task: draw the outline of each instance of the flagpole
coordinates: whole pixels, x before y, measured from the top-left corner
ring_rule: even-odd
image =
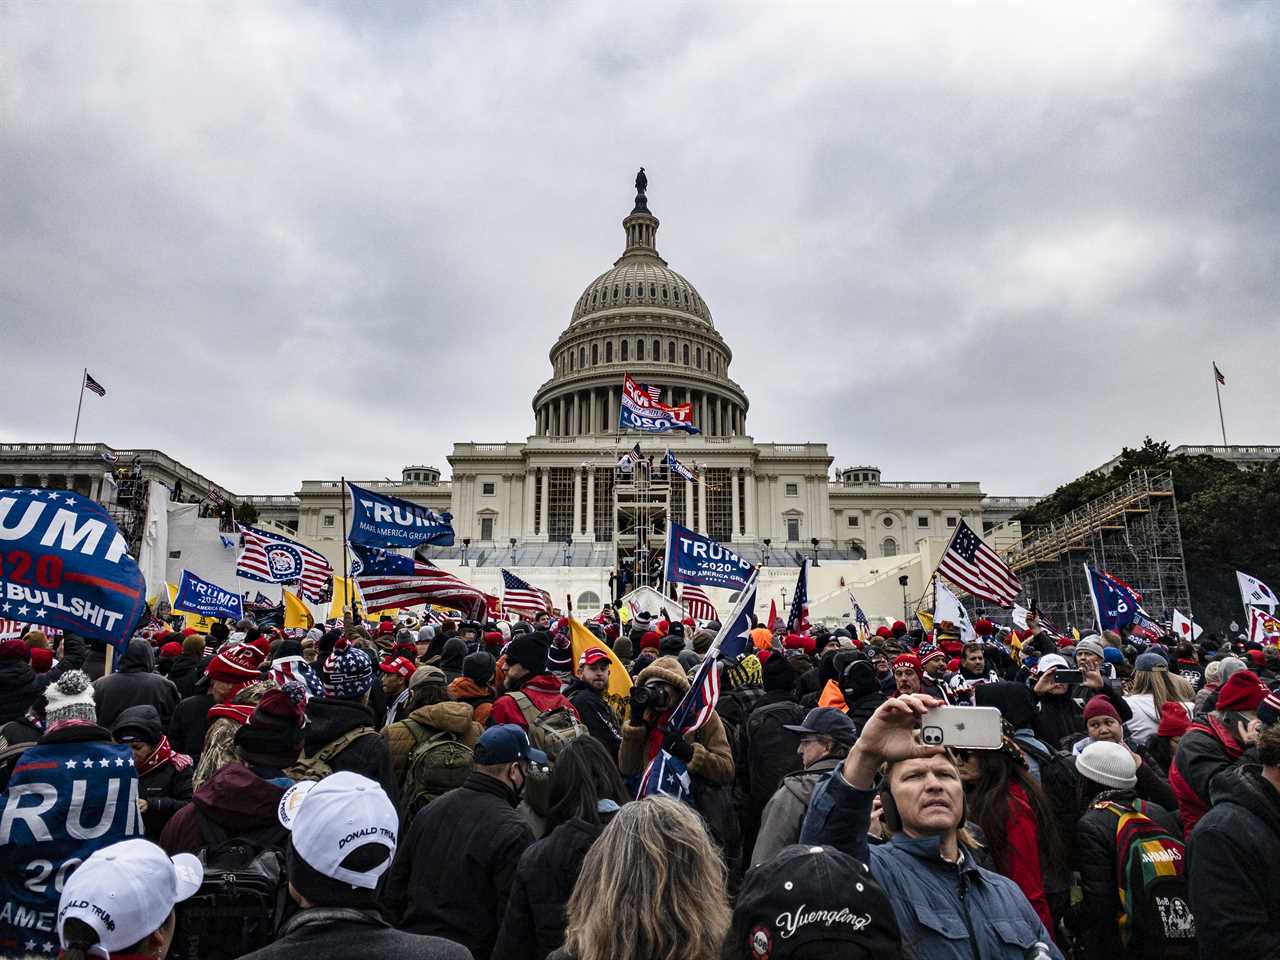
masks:
[[[80,421],[83,399],[84,388],[87,376],[87,367],[82,370],[82,377],[79,395],[75,425],[73,432],[73,444],[77,443],[78,433],[78,426]]]
[[[1223,447],[1227,447],[1227,441],[1225,431],[1225,424],[1221,399],[1219,372],[1215,362],[1213,366],[1215,389],[1220,418],[1220,425],[1222,433]]]
[[[341,515],[343,538],[342,538],[344,582],[344,621],[347,617],[346,613],[350,598],[351,588],[349,576],[348,546],[347,505],[348,488],[344,474],[341,479]],[[350,622],[354,627],[354,604],[350,604],[351,613]]]

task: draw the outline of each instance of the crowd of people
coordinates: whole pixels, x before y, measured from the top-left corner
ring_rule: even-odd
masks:
[[[215,624],[208,634],[154,626],[134,636],[110,673],[78,637],[31,633],[0,645],[0,771],[7,872],[25,868],[22,846],[51,840],[27,797],[32,767],[114,763],[136,772],[135,811],[81,863],[49,864],[59,879],[46,930],[64,957],[288,960],[348,957],[597,960],[682,960],[863,957],[1280,959],[1280,648],[1216,640],[1151,642],[1109,631],[1076,639],[1052,634],[1031,615],[1024,630],[978,621],[967,636],[945,621],[929,630],[755,627],[747,653],[718,663],[718,700],[691,730],[671,723],[720,626],[639,613],[622,622],[609,605],[586,625],[595,640],[574,657],[570,621],[552,609],[512,623],[393,618],[297,631],[263,630],[250,620]],[[922,741],[921,718],[940,705],[995,708],[1003,728],[998,748],[957,749]],[[49,956],[21,937],[0,943],[0,954]],[[632,678],[629,701],[608,695],[617,670]]]

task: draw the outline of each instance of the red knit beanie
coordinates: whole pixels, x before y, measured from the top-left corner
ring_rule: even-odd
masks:
[[[920,678],[923,679],[923,670],[920,658],[913,654],[901,654],[893,659],[892,666],[895,671],[900,666],[910,666]]]
[[[656,631],[648,631],[642,637],[640,643],[640,649],[660,649],[661,636]]]
[[[1115,707],[1105,695],[1100,694],[1091,697],[1084,707],[1083,718],[1086,723],[1092,718],[1100,716],[1108,716],[1120,722],[1120,717]]]
[[[1185,734],[1191,723],[1186,710],[1180,702],[1170,700],[1165,702],[1162,708],[1160,721],[1157,730],[1157,735],[1164,737],[1180,737]]]
[[[30,660],[32,669],[37,673],[46,673],[52,668],[53,662],[53,654],[51,650],[37,647],[31,649]]]
[[[160,647],[159,654],[162,657],[175,657],[180,656],[183,652],[183,648],[181,644],[175,641],[171,641]]]
[[[1240,670],[1230,676],[1219,692],[1216,707],[1216,711],[1225,711],[1246,712],[1255,711],[1268,694],[1268,690],[1256,675],[1246,670]]]
[[[31,658],[31,648],[26,643],[19,639],[0,642],[0,662],[11,661],[18,661],[29,662]]]
[[[236,644],[221,651],[211,660],[206,670],[207,675],[213,680],[236,683],[247,680],[255,680],[260,678],[260,668],[264,658],[260,649],[250,644]]]

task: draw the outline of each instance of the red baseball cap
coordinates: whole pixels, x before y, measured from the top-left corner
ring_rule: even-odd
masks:
[[[609,655],[605,650],[599,647],[593,646],[585,650],[579,659],[579,668],[604,661],[611,662]]]
[[[414,663],[406,657],[401,656],[380,662],[379,667],[384,672],[395,674],[404,679],[410,678],[417,669]]]

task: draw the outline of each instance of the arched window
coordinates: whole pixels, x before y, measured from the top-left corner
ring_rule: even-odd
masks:
[[[882,557],[892,557],[897,555],[897,544],[895,539],[891,537],[887,537],[882,541],[881,548]]]
[[[612,341],[607,341],[605,345],[605,363],[613,363],[613,345]]]
[[[624,296],[629,299],[631,296],[631,285],[627,284],[625,287]]]
[[[657,295],[656,288],[654,284],[650,284],[649,291],[649,295],[650,299],[656,299]]]
[[[687,366],[690,364],[690,348],[688,344],[684,344],[682,350],[683,360],[683,364]]]
[[[668,341],[668,362],[674,364],[676,359],[676,346],[674,341]]]
[[[574,356],[572,351],[569,351],[568,358],[569,370],[572,371],[574,370]]]
[[[616,285],[614,285],[612,293],[613,299],[616,300],[619,298],[619,287]]]
[[[579,352],[579,369],[585,368],[586,364],[586,351],[585,346],[581,346]]]
[[[577,600],[577,608],[581,610],[589,610],[597,608],[601,606],[600,596],[593,591],[582,592]]]
[[[620,359],[623,363],[628,361],[628,349],[629,341],[623,339],[620,344]]]
[[[599,361],[598,356],[598,344],[594,343],[591,346],[591,363],[593,366],[598,364]]]
[[[668,297],[668,288],[664,285],[662,288],[662,299],[667,301]]]
[[[636,357],[637,361],[643,361],[645,358],[645,343],[642,339],[638,339],[636,346]]]
[[[703,364],[702,363],[703,359],[701,346],[696,349],[696,365],[700,370]]]
[[[659,340],[655,339],[652,343],[652,357],[654,361],[661,361],[661,345]]]

